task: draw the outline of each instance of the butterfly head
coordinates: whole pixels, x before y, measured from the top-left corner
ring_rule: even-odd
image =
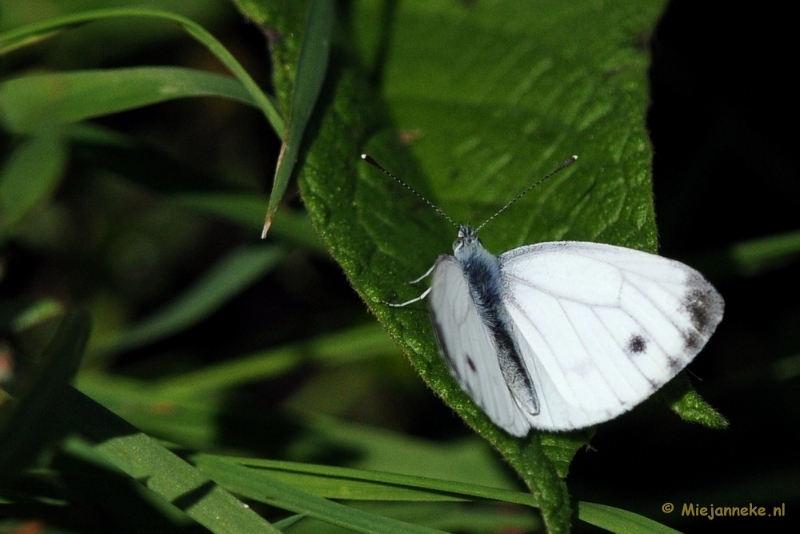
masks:
[[[482,244],[475,230],[469,225],[459,225],[458,230],[458,235],[457,239],[453,244],[454,254],[457,258],[464,255],[477,248],[483,248]]]

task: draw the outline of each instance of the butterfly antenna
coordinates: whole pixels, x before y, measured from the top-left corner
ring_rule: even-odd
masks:
[[[367,154],[362,154],[361,157],[368,163],[372,165],[396,181],[414,194],[424,202],[431,207],[442,216],[451,223],[454,227],[458,228],[458,226],[453,219],[448,216],[444,211],[429,200],[420,193],[393,174],[381,166],[377,161]]]
[[[578,159],[578,155],[573,155],[562,163],[556,168],[545,176],[528,187],[480,225],[475,230],[476,233],[487,224],[507,209],[518,200],[529,192],[534,188],[569,166]]]

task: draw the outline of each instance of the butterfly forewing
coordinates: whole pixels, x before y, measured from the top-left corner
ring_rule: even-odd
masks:
[[[684,368],[702,348],[722,318],[724,303],[716,290],[696,271],[678,262],[635,250],[603,244],[575,242],[554,242],[520,247],[500,256],[504,301],[517,333],[520,350],[540,400],[540,414],[528,417],[532,426],[549,430],[565,430],[587,426],[608,420],[628,410],[645,399]]]
[[[500,369],[497,351],[492,342],[489,330],[483,322],[470,294],[468,283],[460,266],[453,256],[443,256],[439,258],[433,271],[430,297],[431,317],[439,345],[452,373],[462,388],[495,424],[516,436],[524,436],[531,426],[526,417],[522,415]]]

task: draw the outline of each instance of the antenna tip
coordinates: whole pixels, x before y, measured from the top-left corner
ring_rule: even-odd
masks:
[[[380,169],[387,173],[377,162],[377,161],[367,154],[361,154],[361,158],[367,162],[375,167]]]
[[[572,158],[573,160],[577,160],[578,159],[578,155],[573,155]]]
[[[551,174],[546,177],[548,177],[555,173],[559,172],[569,166],[573,163],[578,159],[578,155],[572,155],[554,170]]]

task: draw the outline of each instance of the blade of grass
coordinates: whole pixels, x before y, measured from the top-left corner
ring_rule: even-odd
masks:
[[[275,523],[276,528],[278,528],[282,531],[284,531],[288,528],[307,516],[306,514],[296,514]]]
[[[245,466],[269,470],[273,478],[325,498],[353,500],[422,501],[440,502],[444,501],[478,499],[493,500],[518,504],[535,508],[536,504],[531,494],[461,482],[454,482],[423,477],[329,466],[265,460],[253,460],[230,457],[226,460]],[[578,502],[579,519],[613,532],[634,534],[652,532],[673,534],[677,531],[641,515],[605,505],[585,502]]]
[[[800,252],[800,231],[796,231],[777,235],[764,237],[734,244],[729,251],[729,256],[740,274],[744,276],[753,276],[774,268],[785,265],[796,260]]]
[[[282,374],[310,361],[331,365],[349,363],[365,357],[374,357],[375,353],[396,352],[396,347],[385,331],[376,325],[371,324],[315,338],[308,341],[242,357],[232,362],[228,362],[159,382],[156,387],[159,394],[171,398],[191,398],[209,392],[238,386],[242,384],[270,378]]]
[[[167,400],[173,401],[190,400],[257,381],[269,379],[287,373],[301,365],[313,362],[330,367],[352,363],[365,358],[373,358],[378,354],[397,352],[396,346],[379,325],[370,324],[322,336],[299,343],[248,355],[195,371],[157,381],[141,381],[90,371],[83,372],[78,379],[78,384],[82,391],[102,396],[106,404],[115,401],[132,405],[139,403],[145,404]]]
[[[441,502],[411,502],[397,503],[380,501],[376,502],[358,501],[351,505],[374,514],[380,514],[394,519],[423,525],[444,530],[448,532],[491,533],[535,533],[544,532],[544,526],[540,515],[522,507],[500,503],[471,503],[466,505],[458,502],[445,503]],[[305,531],[292,534],[309,534],[314,531]]]
[[[578,516],[580,520],[618,534],[677,534],[678,531],[643,516],[624,510],[600,504],[585,502],[578,502]]]
[[[191,169],[168,154],[143,141],[91,122],[81,122],[65,125],[66,135],[70,141],[71,155],[78,164],[82,164],[117,175],[151,190],[168,195],[173,195],[188,192],[198,193],[227,191],[226,186],[216,177],[197,169]],[[259,223],[262,214],[259,212],[255,218]]]
[[[461,482],[418,476],[350,468],[279,461],[228,457],[227,460],[244,466],[269,471],[273,478],[300,487],[321,497],[339,499],[369,500],[424,501],[442,501],[465,500],[472,498],[501,501],[529,506],[536,508],[536,504],[532,496],[528,493]]]
[[[234,534],[270,532],[275,533],[280,532],[239,500],[209,479],[201,472],[85,395],[69,387],[63,401],[65,418],[72,429],[90,443],[72,439],[66,443],[67,451],[87,459],[93,459],[127,474],[213,532],[221,534]]]
[[[274,102],[264,93],[241,65],[219,41],[198,24],[183,16],[161,10],[142,8],[109,8],[75,13],[14,29],[0,35],[0,56],[23,45],[36,42],[38,37],[55,34],[57,30],[106,18],[121,17],[150,17],[163,19],[177,23],[190,35],[206,47],[213,54],[239,79],[279,136],[283,138],[285,128],[283,120]]]
[[[90,318],[85,312],[73,311],[65,314],[60,320],[55,332],[30,376],[15,392],[15,401],[11,403],[4,403],[0,412],[0,481],[10,480],[12,473],[25,466],[28,460],[40,450],[36,440],[45,439],[42,435],[42,420],[52,411],[53,406],[61,404],[66,390],[70,389],[69,384],[76,372],[84,352],[90,330]]]
[[[312,0],[307,15],[292,97],[288,129],[283,137],[282,147],[278,159],[273,186],[268,205],[261,237],[266,237],[279,204],[282,198],[296,163],[306,126],[316,105],[327,71],[332,28],[335,13],[333,0]]]
[[[50,320],[54,320],[65,314],[65,309],[63,304],[58,301],[49,299],[41,299],[30,305],[16,301],[0,301],[0,324],[4,328],[9,328],[17,334],[23,333],[27,330],[33,329]]]
[[[440,534],[442,531],[411,524],[371,514],[335,503],[282,483],[255,471],[238,465],[218,457],[203,455],[196,458],[198,468],[228,490],[246,497],[297,513],[302,513],[314,518],[359,532],[368,533],[386,533],[397,532],[427,534]]]
[[[80,71],[31,75],[9,80],[0,84],[0,118],[9,130],[19,133],[28,132],[43,122],[70,123],[184,97],[213,96],[231,99],[256,107],[257,103],[240,82],[233,78],[213,73],[191,69],[174,67],[139,67],[122,69]]]
[[[66,148],[64,140],[57,128],[40,128],[33,136],[14,149],[0,173],[0,237],[6,237],[23,218],[52,195],[63,173],[66,162]],[[0,102],[4,101],[0,91]]]
[[[92,349],[91,357],[95,358],[111,352],[125,350],[155,341],[185,328],[205,318],[225,302],[273,268],[283,257],[285,253],[281,247],[250,246],[233,251],[185,293],[166,306],[138,324],[108,339],[100,340]]]

